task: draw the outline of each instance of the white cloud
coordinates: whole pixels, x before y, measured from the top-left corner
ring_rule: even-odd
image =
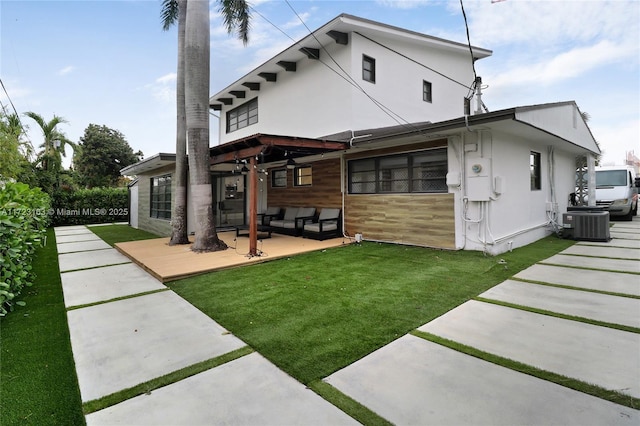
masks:
[[[76,67],[69,65],[71,66],[67,66],[59,70],[57,73],[59,76],[63,76],[68,74],[70,73],[76,69]]]
[[[175,84],[176,79],[178,74],[174,73],[170,73],[156,79],[156,83],[163,84]]]
[[[495,75],[490,76],[491,84],[503,88],[510,86],[519,86],[533,83],[545,85],[553,84],[579,76],[601,66],[620,61],[633,57],[636,53],[633,48],[615,44],[606,39],[592,46],[575,48],[556,55],[539,57],[539,55],[529,56],[520,60],[518,64],[509,69],[494,70]],[[532,57],[537,58],[537,62],[529,62]]]
[[[593,126],[592,130],[595,137],[598,142],[603,153],[601,160],[601,165],[623,165],[627,151],[635,151],[636,156],[640,156],[640,142],[637,135],[640,134],[640,120],[636,119],[630,121],[613,125]]]
[[[426,5],[430,3],[436,3],[432,0],[376,0],[376,3],[380,4],[380,5],[392,8],[403,9],[411,9],[420,7]]]
[[[172,72],[165,75],[157,78],[153,83],[145,85],[144,88],[150,92],[155,99],[165,102],[174,102],[176,97],[176,91],[175,86],[176,82],[177,74]]]

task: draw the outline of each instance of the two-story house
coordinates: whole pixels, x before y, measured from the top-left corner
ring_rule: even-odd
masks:
[[[342,14],[210,97],[210,104],[220,115],[220,145],[210,148],[217,226],[245,224],[255,213],[269,206],[290,207],[340,208],[342,213],[342,230],[346,235],[363,234],[363,239],[453,249],[469,249],[497,253],[533,242],[553,231],[575,185],[576,156],[592,159],[600,152],[574,101],[471,114],[482,109],[469,103],[475,78],[472,62],[490,56],[491,51],[409,31],[349,15]],[[138,175],[138,227],[169,235],[172,161],[170,155],[160,154],[123,170],[123,174]]]

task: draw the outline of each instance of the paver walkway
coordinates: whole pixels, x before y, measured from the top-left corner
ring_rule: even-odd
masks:
[[[469,301],[423,326],[419,330],[513,360],[640,398],[640,334],[521,310],[516,305],[609,323],[640,328],[640,300],[631,296],[640,296],[640,246],[636,244],[640,233],[640,221],[636,218],[632,223],[616,222],[612,228],[614,239],[607,243],[580,242],[569,249],[521,272],[513,278],[479,295],[483,298],[514,304],[509,307],[478,301]],[[640,424],[640,411],[616,404],[472,357],[415,336],[407,335],[328,377],[325,381],[393,423],[454,425],[467,424],[559,424],[592,425]]]
[[[193,365],[247,347],[244,343],[129,260],[101,241],[85,226],[55,228],[64,296],[76,369],[83,403],[101,398]],[[128,425],[271,424],[358,424],[353,419],[283,372],[257,353],[250,354],[158,389],[87,415],[87,425],[124,424]]]
[[[481,295],[482,301],[469,301],[418,329],[423,331],[546,370],[640,398],[640,334],[603,326],[611,323],[640,329],[640,220],[629,223],[616,222],[612,230],[613,240],[608,243],[582,243],[525,270]],[[195,364],[244,347],[244,343],[111,248],[103,248],[86,227],[56,228],[63,287],[73,349],[83,403]],[[325,379],[327,383],[395,424],[505,424],[640,425],[640,411],[629,408],[475,358],[413,335],[406,335]],[[258,353],[253,352],[185,379],[87,415],[88,425],[123,424],[175,425],[222,424],[308,424],[321,425],[356,424],[353,419],[274,366]],[[526,311],[519,306],[599,321],[598,325]],[[490,301],[512,303],[504,307]]]

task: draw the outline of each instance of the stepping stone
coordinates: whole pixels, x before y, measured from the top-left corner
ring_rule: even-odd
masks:
[[[121,254],[115,249],[109,248],[110,249],[97,250],[86,252],[64,253],[58,256],[60,271],[62,272],[89,268],[110,265],[125,263],[130,263],[132,260]]]
[[[541,262],[545,264],[551,264],[563,266],[569,266],[581,268],[587,268],[614,271],[640,273],[640,263],[636,260],[609,259],[567,255],[561,254],[557,254]]]
[[[599,257],[623,259],[636,260],[640,260],[640,249],[625,248],[596,246],[584,245],[574,245],[562,251],[561,254],[568,254],[575,255]]]
[[[82,241],[75,242],[61,243],[57,244],[57,249],[58,253],[65,253],[80,252],[96,250],[105,249],[111,249],[111,246],[105,242],[99,239],[100,240]]]

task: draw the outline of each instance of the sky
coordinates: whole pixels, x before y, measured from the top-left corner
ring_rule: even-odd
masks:
[[[69,121],[59,127],[72,142],[79,142],[89,124],[105,125],[122,133],[134,151],[140,150],[148,157],[160,152],[175,152],[175,86],[177,50],[177,27],[163,32],[160,18],[161,0],[62,1],[54,0],[0,0],[0,76],[6,92],[0,88],[0,103],[10,111],[16,109],[28,131],[29,138],[35,147],[42,143],[42,136],[35,122],[21,114],[31,110],[50,120],[55,114]],[[603,152],[601,164],[622,165],[628,150],[640,157],[640,1],[562,0],[463,0],[472,45],[492,50],[493,55],[476,63],[476,70],[484,83],[483,101],[490,111],[521,106],[574,100],[582,111],[590,115],[589,125]],[[251,2],[253,10],[249,44],[245,47],[235,36],[228,35],[217,12],[216,2],[211,2],[211,79],[210,94],[214,94],[273,56],[309,33],[300,19],[313,31],[343,12],[434,36],[465,43],[467,39],[460,1],[412,0],[296,1],[258,0]],[[218,144],[217,118],[211,116],[211,146]]]

